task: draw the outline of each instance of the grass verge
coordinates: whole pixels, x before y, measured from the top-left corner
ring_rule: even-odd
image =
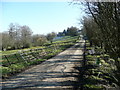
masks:
[[[0,69],[2,72],[2,78],[4,79],[9,78],[9,77],[14,75],[25,70],[34,65],[35,65],[39,64],[48,59],[56,55],[64,50],[68,48],[76,43],[77,38],[73,38],[73,40],[72,38],[70,42],[70,40],[66,40],[65,42],[65,40],[58,43],[53,43],[52,45],[49,45],[54,47],[55,46],[55,48],[49,48],[49,47],[45,49],[42,50],[46,53],[46,54],[42,56],[38,59],[38,58],[35,57],[40,55],[38,54],[43,52],[41,51],[35,51],[28,55],[28,54],[24,57],[31,56],[35,58],[37,59],[31,61],[29,58],[28,61],[26,57],[26,60],[23,60],[23,59],[20,55],[19,53],[7,55],[6,54],[7,58],[8,59],[2,58],[2,66],[1,64]],[[29,53],[29,51],[26,51],[26,53]],[[17,54],[17,59],[16,57]],[[57,44],[59,45],[57,45],[55,44]]]
[[[113,61],[113,59],[108,56],[110,55],[104,54],[104,52],[101,53],[103,54],[97,53],[100,52],[100,48],[96,48],[93,46],[90,47],[89,42],[87,42],[86,47],[86,62],[85,69],[83,77],[83,82],[81,83],[85,83],[83,85],[83,90],[102,90],[106,89],[105,90],[109,88],[110,89],[111,87],[111,90],[116,88],[115,85],[113,77],[114,77],[114,71],[116,70],[115,61],[114,59]],[[91,50],[94,49],[95,51],[95,53],[94,54],[90,54],[89,51],[90,50]],[[104,51],[103,49],[102,51]]]

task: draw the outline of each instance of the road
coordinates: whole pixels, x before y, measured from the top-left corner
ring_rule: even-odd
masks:
[[[77,76],[79,75],[79,71],[74,67],[79,67],[81,64],[82,59],[83,61],[83,55],[82,57],[83,51],[82,51],[84,44],[84,40],[81,40],[81,41],[75,44],[75,45],[68,49],[64,51],[52,58],[47,60],[41,64],[35,66],[15,76],[14,76],[7,80],[2,81],[2,90],[13,89],[21,90],[28,89],[28,90],[36,88],[43,88],[41,89],[48,88],[74,88],[77,81]]]

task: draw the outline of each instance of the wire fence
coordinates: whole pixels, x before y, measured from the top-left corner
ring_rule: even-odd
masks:
[[[22,63],[26,64],[31,63],[39,59],[45,59],[50,56],[51,56],[51,54],[55,55],[53,54],[57,52],[64,47],[70,46],[66,44],[71,43],[70,45],[74,44],[75,41],[71,41],[67,42],[63,42],[65,43],[61,42],[63,43],[58,43],[51,46],[45,46],[45,48],[30,49],[28,50],[21,50],[16,53],[8,55],[2,55],[2,59],[0,63],[0,67],[1,66],[7,67],[12,65],[13,64]]]
[[[43,58],[51,53],[53,53],[57,51],[58,47],[57,45],[57,47],[51,46],[49,46],[49,47],[37,49],[23,50],[18,52],[18,53],[7,55],[2,55],[2,60],[0,64],[2,65],[0,66],[9,66],[13,64],[19,63],[23,62],[21,63],[29,63],[34,61],[38,59],[42,59]]]

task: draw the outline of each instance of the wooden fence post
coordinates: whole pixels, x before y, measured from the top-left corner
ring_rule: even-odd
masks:
[[[86,39],[85,41],[84,49],[83,56],[83,61],[84,59],[83,63],[84,68],[86,64]]]
[[[10,61],[9,61],[7,56],[5,55],[3,55],[6,59],[9,65],[11,65]]]
[[[14,54],[18,61],[19,63],[20,61],[18,57],[17,54]]]
[[[27,64],[27,62],[23,56],[22,53],[19,53],[24,62],[24,64]]]

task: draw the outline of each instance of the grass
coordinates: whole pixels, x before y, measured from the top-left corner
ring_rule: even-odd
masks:
[[[85,86],[84,84],[85,90],[103,90],[104,88],[104,87],[97,85],[90,84],[86,84]]]
[[[17,53],[21,51],[33,49],[44,48],[44,46],[36,46],[38,47],[34,47],[22,49],[12,50],[6,51],[2,51],[2,55],[6,55],[13,54]]]
[[[112,76],[111,76],[116,69],[114,64],[115,62],[116,61],[112,59],[108,56],[110,55],[105,54],[101,54],[99,55],[95,53],[94,55],[90,55],[88,52],[88,50],[90,50],[94,48],[95,50],[96,52],[100,52],[102,51],[104,53],[103,51],[105,50],[100,50],[99,48],[95,48],[93,47],[95,46],[90,47],[89,43],[87,40],[87,45],[86,50],[87,48],[86,55],[86,60],[87,60],[85,72],[83,79],[84,77],[84,81],[83,84],[84,82],[83,88],[84,86],[84,90],[101,90],[105,89],[105,86],[109,85],[107,86],[112,87],[114,83],[113,83],[112,79],[113,80]],[[99,65],[95,63],[97,62],[95,61],[99,58],[100,59],[100,63]]]
[[[19,55],[21,54],[17,52],[20,51],[20,50],[15,50],[5,51],[1,52],[3,53],[2,56],[2,60],[1,62],[2,66],[0,66],[0,70],[2,71],[2,77],[4,78],[8,78],[10,76],[15,74],[16,73],[21,72],[21,71],[26,69],[28,67],[32,65],[36,65],[39,64],[47,59],[48,59],[56,55],[64,50],[68,48],[76,43],[77,37],[69,37],[68,39],[67,37],[65,41],[65,39],[62,41],[57,41],[52,44],[48,44],[50,45],[48,46],[33,47],[25,49],[24,50],[27,50],[23,52],[27,54],[24,55],[25,60]],[[33,58],[34,56],[35,60],[30,60],[30,58]],[[36,51],[37,50],[34,49],[41,49]],[[23,50],[23,49],[22,48],[21,52]],[[32,51],[29,50],[32,49]],[[6,55],[6,57],[3,56]],[[28,57],[29,55],[29,59]],[[7,56],[7,60],[6,58]]]
[[[5,51],[1,51],[2,55],[6,55],[18,53],[20,51],[28,50],[35,49],[39,49],[37,48],[41,49],[39,48],[45,48],[45,46],[35,46],[37,47],[33,47],[22,49],[13,50]],[[61,43],[59,44],[71,42],[77,39],[79,37],[77,36],[74,37],[66,36],[62,38],[52,42],[54,43],[52,45],[57,44]],[[49,47],[51,44],[48,43]]]

